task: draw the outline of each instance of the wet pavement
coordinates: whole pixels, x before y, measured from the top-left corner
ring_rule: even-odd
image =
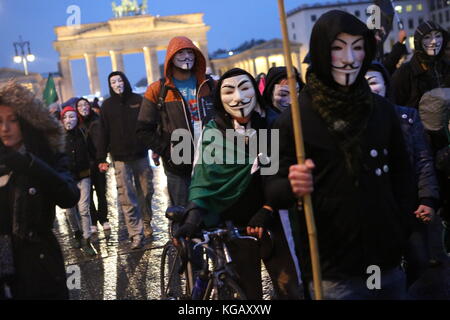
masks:
[[[65,260],[67,271],[72,270],[73,266],[79,266],[81,274],[80,289],[70,289],[70,298],[76,300],[139,300],[160,299],[160,260],[163,246],[168,240],[168,227],[167,220],[164,215],[168,204],[167,184],[165,175],[162,167],[152,167],[154,174],[154,182],[155,191],[152,202],[153,216],[152,224],[154,231],[153,236],[145,241],[145,246],[139,250],[131,250],[123,215],[118,213],[116,187],[113,169],[109,169],[107,175],[107,182],[108,216],[112,229],[110,234],[105,234],[100,226],[97,235],[93,237],[93,244],[99,255],[92,257],[87,256],[79,249],[73,248],[73,235],[65,215],[65,211],[57,207],[57,217],[54,230],[60,242]],[[265,300],[270,297],[271,285],[268,275],[264,272],[264,279],[263,283]],[[68,273],[69,277],[73,271]]]
[[[74,266],[78,266],[81,273],[80,282],[80,288],[70,289],[70,298],[74,300],[143,300],[160,299],[160,260],[163,246],[168,240],[168,225],[164,214],[168,204],[168,199],[166,178],[162,167],[153,167],[155,193],[153,197],[152,207],[154,215],[152,224],[154,231],[153,237],[145,240],[145,246],[139,250],[130,250],[130,245],[123,217],[117,210],[117,197],[115,180],[112,167],[107,174],[107,195],[109,212],[108,216],[112,229],[110,234],[105,234],[100,226],[97,235],[93,237],[93,244],[99,254],[93,258],[86,255],[79,249],[73,248],[73,234],[70,229],[63,209],[57,208],[57,218],[55,224],[55,232],[60,242],[68,270]],[[450,264],[448,260],[439,266],[429,269],[420,280],[411,289],[411,297],[421,299],[450,299]],[[263,267],[263,281],[264,299],[270,298],[272,288],[270,280]]]

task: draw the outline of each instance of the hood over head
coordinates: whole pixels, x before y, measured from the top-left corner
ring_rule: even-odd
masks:
[[[391,80],[390,74],[389,73],[383,64],[379,62],[374,60],[371,64],[366,72],[369,71],[375,71],[380,72],[382,76],[385,83],[386,91],[386,93],[385,98],[392,102],[394,101],[394,99],[392,89],[390,84]]]
[[[130,83],[128,79],[123,72],[119,71],[113,71],[115,72],[111,72],[108,77],[108,85],[111,98],[112,97],[129,97],[132,93],[132,89]],[[117,75],[121,76],[122,79],[124,83],[124,91],[122,95],[121,96],[114,92],[114,91],[111,86],[110,82],[110,78]]]
[[[315,24],[312,30],[310,41],[310,49],[309,54],[311,63],[309,72],[315,73],[320,80],[328,86],[337,87],[338,85],[334,80],[331,71],[331,47],[332,43],[340,33],[346,33],[354,36],[359,35],[363,36],[364,42],[365,58],[355,82],[350,86],[352,87],[365,80],[364,76],[370,64],[374,57],[376,48],[376,41],[373,32],[367,28],[367,26],[356,17],[346,12],[338,10],[331,10],[322,15]]]
[[[278,67],[274,67],[270,68],[265,79],[265,88],[263,94],[264,101],[267,107],[268,106],[272,105],[272,97],[275,86],[279,81],[283,79],[287,79],[287,70],[285,66]],[[299,90],[303,89],[303,84],[301,80],[297,69],[294,67],[295,74],[295,78],[299,86]]]
[[[442,57],[445,53],[445,49],[448,41],[448,35],[446,31],[438,24],[432,21],[426,21],[418,26],[414,34],[414,50],[415,54],[419,54],[420,55],[429,57],[424,50],[422,45],[422,41],[424,36],[432,31],[436,30],[437,31],[441,31],[443,36],[443,40],[442,47],[440,51],[436,56],[436,58]]]
[[[202,82],[205,80],[206,66],[206,62],[205,58],[202,53],[189,38],[182,36],[178,36],[171,39],[168,45],[164,67],[164,74],[167,81],[172,78],[172,69],[174,66],[172,60],[175,54],[179,51],[183,49],[192,49],[195,54],[195,62],[192,71],[196,76],[198,82]]]
[[[252,75],[246,71],[242,69],[238,68],[233,68],[224,73],[220,78],[215,88],[214,95],[214,104],[216,112],[216,116],[221,119],[231,128],[232,118],[226,111],[223,105],[221,97],[221,87],[224,80],[228,78],[234,77],[240,75],[247,75],[249,78],[254,88],[257,102],[259,109],[255,108],[253,111],[259,113],[261,117],[265,117],[265,108],[263,100],[258,88],[256,81]]]
[[[54,153],[59,153],[64,151],[65,137],[65,132],[60,122],[53,116],[40,100],[36,99],[35,95],[30,91],[15,81],[8,81],[5,85],[0,88],[0,104],[8,106],[12,108],[19,118],[20,123],[26,149],[30,151],[39,151],[44,152],[41,150],[37,150],[38,146],[33,142],[43,143],[37,139],[43,137],[47,143],[48,148]]]

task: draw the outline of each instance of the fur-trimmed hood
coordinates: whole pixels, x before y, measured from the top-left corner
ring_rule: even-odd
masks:
[[[19,118],[27,123],[36,130],[41,132],[46,139],[51,150],[56,153],[64,152],[65,140],[65,132],[60,122],[55,117],[51,115],[48,109],[44,105],[41,100],[37,99],[35,95],[30,91],[15,81],[8,81],[4,86],[0,87],[0,104],[12,107]]]

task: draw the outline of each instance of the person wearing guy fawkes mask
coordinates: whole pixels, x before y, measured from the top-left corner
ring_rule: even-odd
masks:
[[[139,142],[136,133],[136,126],[142,100],[140,95],[133,93],[128,79],[123,72],[115,71],[108,76],[108,83],[111,96],[103,102],[100,120],[100,135],[97,147],[97,158],[101,172],[107,171],[108,167],[106,160],[107,153],[110,153],[115,171],[118,194],[118,201],[124,216],[129,238],[132,242],[131,249],[138,249],[142,247],[144,236],[148,238],[154,233],[151,225],[152,215],[151,201],[154,192],[152,179],[153,173],[149,163],[147,148]]]
[[[263,96],[267,109],[267,119],[269,128],[278,116],[282,112],[291,104],[290,95],[290,91],[287,79],[287,74],[286,67],[271,67],[268,72],[265,81],[265,87],[263,92]],[[297,69],[295,69],[295,76],[297,87],[297,95],[304,86],[301,80]]]
[[[285,111],[275,122],[272,130],[280,129],[280,168],[277,174],[267,179],[265,192],[266,200],[273,208],[297,210],[303,210],[296,199],[311,193],[315,217],[325,299],[404,299],[406,292],[405,276],[400,267],[401,259],[408,232],[406,220],[413,208],[411,172],[399,122],[392,106],[387,100],[371,93],[364,76],[375,53],[375,41],[373,33],[357,18],[346,12],[334,10],[322,15],[313,27],[310,42],[311,67],[308,71],[306,85],[299,97],[306,162],[297,166],[291,112]],[[307,232],[304,216],[300,211],[299,254],[301,270],[313,297],[312,274]],[[371,273],[367,271],[370,266],[378,266],[381,272],[379,289],[370,290],[366,284]]]
[[[66,106],[61,112],[61,120],[66,131],[66,140],[65,153],[69,156],[70,160],[69,168],[77,183],[80,193],[80,200],[76,206],[67,210],[67,215],[74,231],[75,239],[76,243],[75,247],[82,248],[89,256],[98,254],[91,244],[91,223],[90,208],[91,190],[90,167],[90,160],[95,152],[91,142],[85,134],[80,128],[79,124],[80,120],[75,108],[71,106]]]
[[[90,210],[92,221],[92,232],[98,232],[97,225],[98,221],[102,225],[104,232],[108,235],[111,228],[107,217],[108,213],[106,194],[106,173],[100,171],[96,159],[96,154],[94,153],[90,160],[91,166],[90,165],[91,181],[91,193]],[[76,110],[81,120],[80,127],[92,142],[94,149],[96,149],[96,144],[98,144],[100,132],[100,123],[99,116],[93,110],[91,103],[86,98],[80,98],[75,102]],[[97,198],[98,208],[96,208],[93,197],[94,195],[94,187]]]
[[[237,67],[228,71],[219,79],[215,92],[215,103],[216,117],[206,125],[201,138],[202,147],[196,151],[214,147],[220,148],[223,152],[221,161],[211,163],[203,158],[204,154],[197,154],[196,159],[203,159],[194,163],[191,185],[189,191],[189,202],[185,221],[175,234],[174,239],[181,237],[192,237],[200,227],[217,227],[229,219],[236,227],[245,227],[248,234],[262,238],[264,229],[268,226],[272,218],[271,211],[263,207],[264,201],[262,184],[258,161],[258,157],[253,158],[248,149],[248,141],[244,151],[234,140],[230,143],[226,142],[226,131],[229,130],[250,139],[255,138],[259,134],[258,129],[266,129],[265,112],[255,79],[247,72]],[[244,291],[247,299],[262,299],[261,267],[259,249],[255,241],[234,241],[228,244],[235,268],[240,280],[239,284]],[[226,160],[227,151],[232,157],[235,153],[228,146],[234,145],[237,154],[244,154],[244,163],[229,163]],[[223,143],[207,137],[213,131],[223,136]]]
[[[413,56],[409,62],[403,64],[392,76],[392,87],[395,99],[395,103],[399,105],[418,108],[419,102],[423,94],[435,88],[450,87],[450,65],[445,58],[445,50],[448,40],[448,35],[446,31],[436,23],[431,21],[427,21],[418,26],[414,34],[414,52]]]
[[[214,87],[214,80],[205,76],[206,68],[206,60],[202,53],[188,37],[179,36],[171,39],[168,45],[164,68],[164,78],[150,84],[144,96],[138,122],[137,135],[141,142],[155,153],[161,156],[167,180],[170,202],[172,206],[186,206],[188,201],[188,189],[190,184],[194,150],[202,129],[213,116],[212,92]],[[171,151],[178,142],[171,142],[171,134],[178,129],[183,129],[188,133],[187,137],[191,142],[191,156],[188,163],[172,161]]]
[[[441,221],[440,217],[435,215],[439,207],[439,188],[434,165],[434,161],[431,150],[430,144],[428,143],[424,127],[420,119],[419,112],[413,108],[395,105],[395,110],[400,121],[402,130],[410,160],[415,172],[414,177],[416,188],[416,210],[409,215],[416,218],[410,220],[412,233],[409,239],[407,249],[405,253],[405,269],[409,287],[422,276],[429,266],[431,261],[437,261],[442,258],[444,251],[441,244],[439,244],[440,240],[436,241],[433,234],[443,234],[440,227]],[[390,78],[388,72],[383,65],[377,62],[373,62],[369,68],[365,76],[372,91],[382,97],[391,98]],[[429,249],[441,246],[439,253]]]

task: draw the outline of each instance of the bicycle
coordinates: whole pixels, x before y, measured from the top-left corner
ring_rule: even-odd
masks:
[[[238,284],[238,278],[232,266],[232,259],[226,243],[240,239],[249,239],[253,241],[257,241],[256,237],[244,236],[240,235],[239,229],[233,226],[231,222],[227,222],[225,228],[216,228],[208,230],[201,230],[203,240],[198,238],[191,239],[191,243],[179,238],[180,246],[176,247],[170,239],[164,247],[161,259],[161,299],[186,300],[190,300],[194,298],[205,300],[246,300],[245,294]],[[170,207],[166,212],[166,216],[170,221],[170,227],[183,220],[184,214],[179,209],[170,211]],[[201,247],[203,257],[201,270],[194,272],[193,267],[193,253]],[[194,291],[196,279],[193,274],[197,272],[197,277],[202,277],[207,283],[203,292]],[[171,227],[171,232],[173,232],[173,227]],[[195,246],[191,249],[193,243]]]

